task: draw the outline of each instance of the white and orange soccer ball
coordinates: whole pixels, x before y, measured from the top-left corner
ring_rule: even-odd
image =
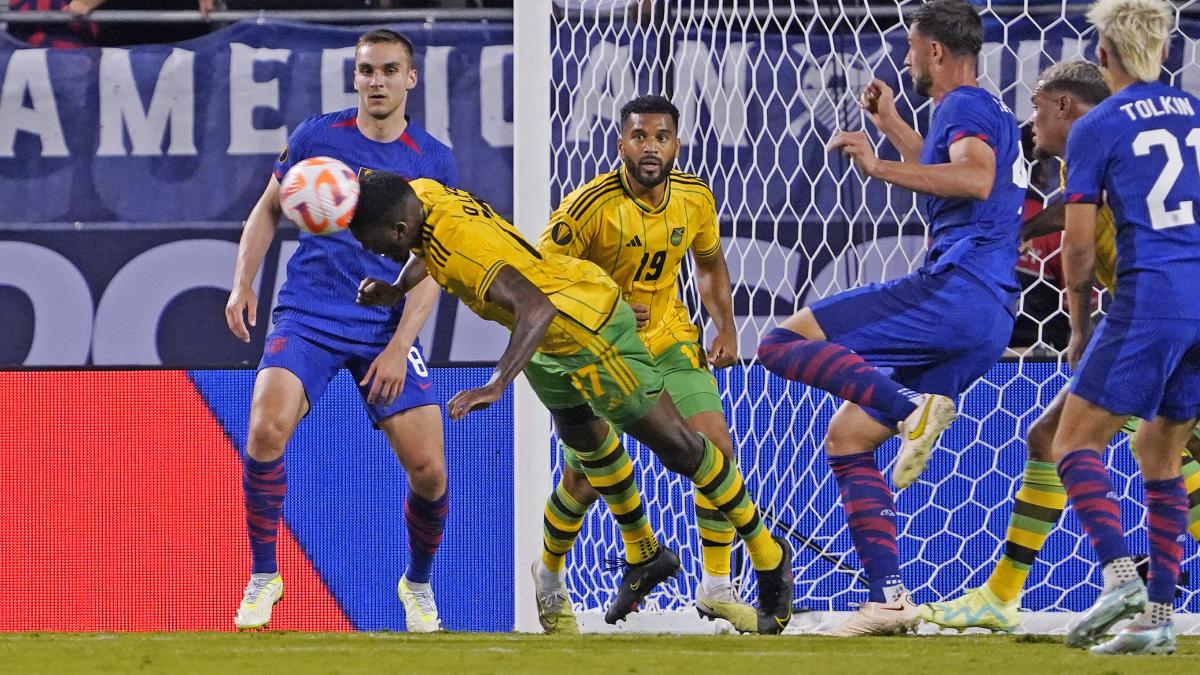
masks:
[[[312,157],[295,164],[284,177],[280,187],[280,201],[283,213],[302,230],[315,235],[327,235],[343,231],[349,226],[357,204],[359,193],[359,184],[355,173],[344,162],[328,157]]]

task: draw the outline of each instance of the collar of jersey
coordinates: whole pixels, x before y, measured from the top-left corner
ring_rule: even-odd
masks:
[[[626,173],[623,166],[617,168],[617,170],[622,187],[625,193],[638,208],[644,212],[652,214],[659,213],[665,210],[669,202],[671,194],[671,179],[669,173],[665,183],[666,185],[662,202],[657,208],[650,205],[634,195],[627,181]]]

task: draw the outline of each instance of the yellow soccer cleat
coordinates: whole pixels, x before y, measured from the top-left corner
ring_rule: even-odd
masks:
[[[269,579],[259,576],[252,576],[245,589],[243,598],[235,616],[235,627],[240,630],[249,630],[263,628],[267,626],[270,620],[273,607],[283,596],[283,585],[282,578],[277,575]]]
[[[892,481],[897,489],[903,489],[914,483],[925,469],[934,446],[943,431],[954,421],[956,414],[953,400],[945,396],[934,394],[924,394],[917,402],[917,409],[899,424],[899,433],[901,440],[901,447],[892,470]]]
[[[532,569],[534,580],[535,597],[538,613],[539,622],[546,634],[567,635],[579,635],[579,630],[567,589],[563,586],[544,589],[538,585],[538,567],[539,561],[535,560]]]
[[[397,586],[397,594],[405,610],[406,628],[408,632],[417,633],[431,633],[440,630],[441,626],[437,608],[430,584],[416,584],[408,581],[403,575]]]
[[[754,633],[758,631],[758,618],[757,611],[754,607],[738,598],[734,593],[731,585],[723,585],[714,593],[706,593],[702,583],[697,587],[696,606],[698,614],[702,617],[710,620],[723,619],[729,622],[738,631],[742,633]]]
[[[946,628],[961,630],[968,628],[981,628],[1009,633],[1015,630],[1020,624],[1020,601],[1002,602],[986,586],[969,590],[959,597],[948,601],[922,604],[919,608],[921,619]]]

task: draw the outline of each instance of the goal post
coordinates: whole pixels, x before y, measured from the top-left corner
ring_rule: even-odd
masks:
[[[715,193],[726,258],[729,262],[743,364],[717,373],[741,468],[767,522],[796,548],[797,604],[814,611],[799,615],[794,627],[812,631],[834,623],[867,595],[821,444],[837,399],[769,374],[752,359],[760,336],[800,307],[842,290],[903,275],[922,264],[928,228],[913,194],[858,175],[844,157],[824,151],[836,129],[865,129],[886,158],[898,156],[863,117],[855,102],[863,86],[877,76],[895,89],[901,115],[925,130],[934,106],[914,93],[903,67],[907,32],[901,16],[920,1],[679,0],[633,3],[611,0],[516,2],[516,178],[518,226],[529,234],[543,225],[521,202],[537,198],[541,210],[616,163],[619,106],[634,96],[651,93],[667,95],[681,109],[679,168],[706,179]],[[1032,328],[1011,353],[959,399],[960,418],[945,434],[923,479],[896,496],[902,575],[920,602],[949,598],[982,583],[1003,548],[1005,530],[1025,461],[1024,437],[1028,427],[1067,379],[1054,332],[1061,302],[1048,309],[1031,299],[1058,292],[1048,275],[1027,274],[1020,312]],[[979,1],[987,35],[979,65],[980,85],[1000,96],[1025,127],[1038,72],[1055,61],[1092,55],[1095,38],[1082,16],[1082,4]],[[702,558],[692,516],[690,483],[670,473],[645,449],[628,440],[652,526],[682,556],[683,574],[665,584],[630,623],[634,630],[704,631],[692,608]],[[1099,585],[1093,555],[1074,515],[1068,510],[1030,574],[1024,605],[1026,630],[1059,631],[1094,599]],[[530,423],[525,408],[517,410],[518,451],[517,504],[517,629],[533,603],[527,561],[540,552],[541,505],[561,467],[542,420]],[[597,504],[589,513],[568,562],[568,584],[583,629],[605,629],[600,617],[620,578],[607,563],[621,555],[621,540],[614,520]],[[1147,549],[1141,483],[1126,440],[1118,440],[1107,455],[1134,552]],[[1196,47],[1200,18],[1181,15],[1166,70],[1184,87],[1200,78]],[[1200,597],[1194,582],[1181,591],[1177,627],[1199,631]],[[734,578],[743,597],[755,597],[754,579],[741,544],[734,548]],[[1057,168],[1044,164],[1029,203],[1051,197],[1057,188]],[[525,20],[546,31],[540,61],[523,45]],[[696,290],[686,270],[680,287],[697,321],[703,321]],[[1029,271],[1049,270],[1051,250],[1023,262]],[[1195,543],[1186,543],[1184,569],[1199,574]],[[878,451],[882,468],[895,458],[894,439]],[[522,143],[536,137],[542,146],[534,151]],[[549,108],[521,99],[540,95]]]

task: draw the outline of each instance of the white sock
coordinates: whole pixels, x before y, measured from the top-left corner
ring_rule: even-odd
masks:
[[[1106,592],[1126,583],[1139,578],[1137,572],[1136,565],[1130,557],[1122,557],[1111,561],[1103,567],[1102,572],[1103,576],[1104,588]]]
[[[883,590],[886,605],[897,602],[900,595],[906,592],[906,588],[901,584],[895,584],[893,585],[885,586]]]
[[[702,589],[706,595],[712,596],[722,592],[729,588],[731,584],[729,576],[711,576],[706,572],[702,572]]]
[[[405,576],[406,585],[414,592],[427,592],[431,591],[431,583],[421,583],[415,582]]]
[[[548,569],[545,565],[543,561],[539,559],[537,564],[536,573],[536,585],[541,590],[548,590],[565,587],[563,571],[555,572]]]
[[[251,573],[251,579],[261,579],[270,580],[276,578],[280,576],[278,571],[270,573]]]
[[[1135,625],[1144,628],[1157,628],[1170,622],[1173,611],[1173,606],[1169,603],[1148,602],[1143,610],[1134,620]]]

